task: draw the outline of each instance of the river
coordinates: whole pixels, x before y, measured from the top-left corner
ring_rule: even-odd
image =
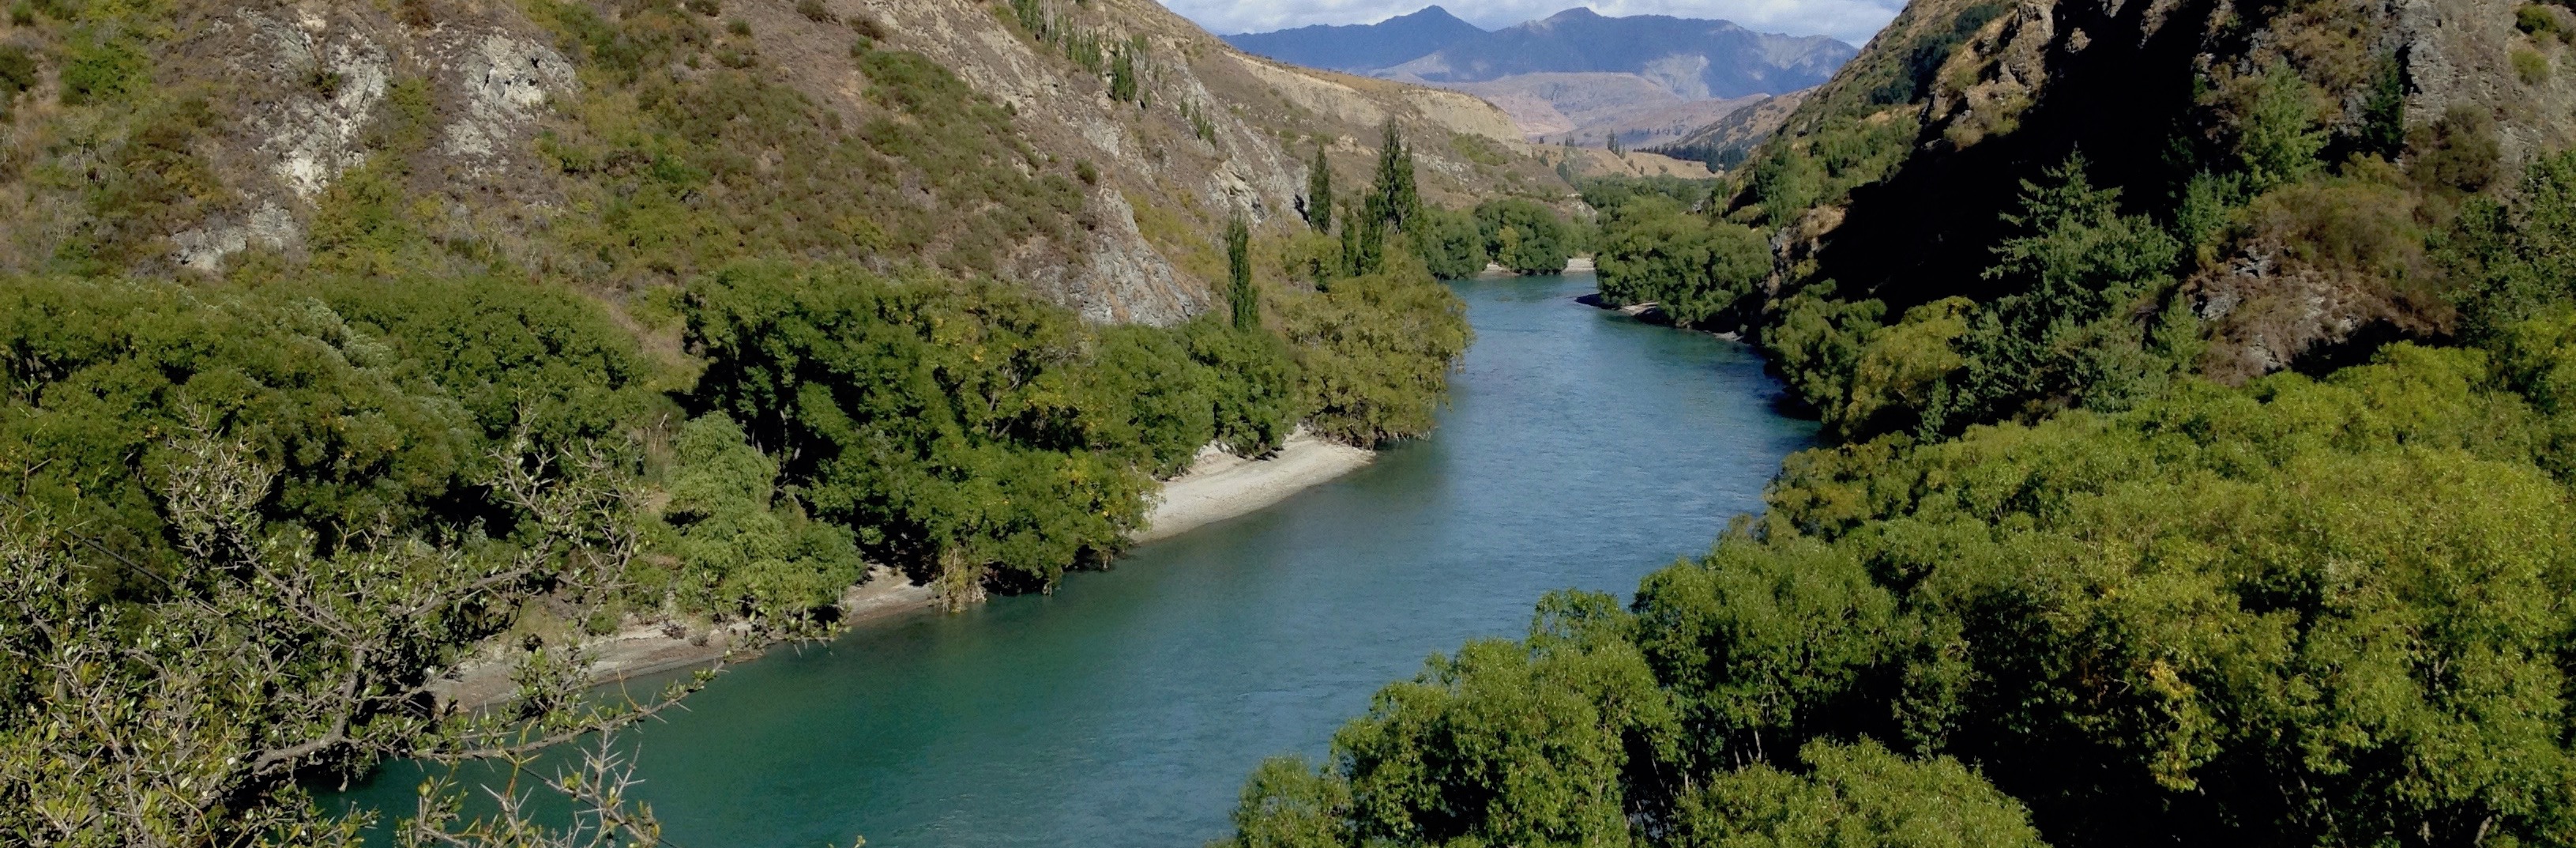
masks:
[[[1650,325],[1575,302],[1594,282],[1581,276],[1459,281],[1479,338],[1453,379],[1454,401],[1432,438],[1387,449],[1374,465],[1261,512],[1139,548],[1106,573],[1073,574],[1053,596],[1003,598],[961,615],[922,613],[866,626],[831,644],[781,652],[731,670],[666,722],[620,737],[637,745],[639,787],[677,848],[846,845],[862,834],[871,848],[1050,846],[1192,848],[1223,834],[1242,779],[1262,757],[1291,752],[1322,756],[1335,727],[1366,709],[1373,691],[1470,638],[1521,636],[1542,593],[1570,586],[1627,595],[1646,572],[1707,549],[1732,515],[1759,509],[1761,491],[1785,455],[1810,443],[1814,427],[1773,412],[1778,386],[1743,345]],[[409,811],[420,768],[396,763],[332,803]]]

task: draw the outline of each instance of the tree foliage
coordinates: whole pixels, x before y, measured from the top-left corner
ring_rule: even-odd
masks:
[[[676,558],[676,568],[661,574],[638,568],[638,580],[647,591],[660,590],[690,608],[713,610],[769,625],[793,627],[811,620],[811,612],[837,602],[843,589],[859,583],[866,569],[850,531],[844,526],[811,520],[792,502],[778,503],[778,463],[748,442],[745,432],[730,418],[718,412],[695,419],[679,429],[660,536],[655,546]]]
[[[1313,160],[1309,166],[1307,194],[1299,199],[1300,209],[1309,225],[1318,233],[1330,233],[1333,229],[1336,203],[1329,160],[1322,144],[1318,142]]]
[[[1574,232],[1556,212],[1537,202],[1520,198],[1506,198],[1484,202],[1475,209],[1475,217],[1489,255],[1506,269],[1523,274],[1553,274],[1562,272],[1577,249]]]
[[[1771,273],[1773,261],[1768,241],[1752,228],[1687,213],[1669,201],[1647,197],[1622,204],[1603,227],[1597,258],[1602,296],[1621,305],[1653,303],[1678,324],[1695,325],[1721,315],[1748,298]]]
[[[1335,832],[1402,843],[1873,844],[1871,831],[1896,844],[2036,844],[2131,845],[2207,842],[2278,844],[2556,843],[2575,809],[2563,654],[2576,644],[2576,619],[2557,600],[2576,576],[2555,383],[2533,376],[2566,368],[2563,328],[2530,326],[2530,341],[2499,353],[2400,346],[2324,380],[2281,374],[2239,391],[2192,384],[2118,414],[2071,410],[2039,424],[1984,427],[1939,444],[1898,436],[1799,454],[1769,495],[1770,513],[1728,535],[1711,555],[1649,576],[1629,610],[1551,600],[1527,643],[1478,643],[1385,694],[1342,733],[1322,778],[1348,780],[1352,797]],[[1490,776],[1487,756],[1517,764],[1508,782]]]
[[[988,285],[955,284],[932,278],[892,280],[849,269],[743,264],[691,285],[684,309],[688,342],[710,360],[698,392],[707,409],[736,417],[756,441],[785,456],[783,474],[803,487],[817,515],[858,529],[860,545],[872,559],[956,582],[962,592],[980,591],[988,574],[1008,585],[1051,585],[1068,566],[1100,562],[1140,523],[1152,474],[1177,472],[1216,433],[1215,404],[1204,389],[1207,366],[1188,357],[1178,340],[1154,331],[1112,332],[1093,339],[1068,314]]]
[[[1420,219],[1408,234],[1409,240],[1428,272],[1437,279],[1450,280],[1471,277],[1484,270],[1490,260],[1484,239],[1472,215],[1430,206],[1422,212]]]
[[[1310,399],[1309,424],[1324,435],[1361,445],[1428,433],[1445,395],[1448,372],[1473,339],[1462,302],[1407,253],[1398,253],[1377,273],[1335,280],[1321,292],[1295,294],[1279,299],[1283,334],[1296,353],[1303,395]]]
[[[2170,291],[2182,244],[2147,217],[2119,213],[2119,190],[2093,187],[2078,157],[2048,172],[2046,182],[2024,182],[2022,210],[2005,218],[2020,231],[1994,248],[1995,260],[1986,277],[2012,281],[2015,292],[1980,310],[1959,342],[1965,368],[1925,414],[1924,426],[1931,431],[2019,414],[2030,404],[2077,404],[2116,409],[2151,391],[2174,371],[2194,364],[2156,356],[2136,315],[2162,313],[2160,301]]]

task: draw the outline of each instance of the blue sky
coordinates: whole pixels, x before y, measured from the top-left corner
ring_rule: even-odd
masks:
[[[1460,17],[1490,30],[1546,16],[1576,5],[1588,6],[1605,15],[1663,14],[1684,17],[1729,20],[1761,31],[1830,35],[1858,45],[1886,23],[1903,6],[1903,0],[1161,0],[1166,6],[1217,33],[1259,32],[1306,25],[1372,23],[1436,3]]]

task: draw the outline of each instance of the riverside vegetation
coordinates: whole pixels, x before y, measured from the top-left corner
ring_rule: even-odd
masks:
[[[183,6],[53,0],[15,3],[0,70],[13,143],[0,170],[69,216],[59,227],[17,233],[0,286],[0,343],[10,380],[0,425],[0,843],[41,846],[356,845],[363,822],[323,816],[300,787],[356,774],[389,757],[511,760],[577,737],[599,742],[572,772],[530,778],[589,811],[568,830],[531,823],[514,794],[496,817],[466,818],[452,787],[430,786],[398,837],[412,845],[653,844],[659,828],[626,797],[628,765],[605,735],[668,706],[706,676],[649,700],[606,703],[585,695],[583,640],[637,620],[713,622],[771,640],[829,632],[841,593],[878,565],[937,586],[953,605],[993,592],[1046,592],[1070,569],[1102,566],[1140,525],[1157,478],[1182,472],[1205,444],[1251,457],[1274,450],[1295,426],[1361,445],[1425,433],[1469,335],[1460,303],[1414,258],[1426,221],[1395,129],[1363,212],[1344,216],[1352,263],[1296,265],[1275,234],[1230,233],[1225,312],[1165,327],[1096,325],[1011,283],[1007,252],[1088,226],[1087,164],[1042,159],[1015,136],[1011,113],[864,18],[835,23],[879,116],[854,125],[762,72],[715,2],[529,3],[569,53],[583,86],[537,145],[577,211],[515,243],[461,235],[427,193],[434,151],[425,87],[398,74],[362,140],[364,160],[319,193],[305,250],[249,249],[217,277],[170,269],[161,235],[209,195],[210,168],[195,140],[227,126],[197,85],[152,73]],[[490,711],[462,715],[438,703],[440,676],[487,650],[512,662],[515,696]],[[1142,47],[1043,32],[1075,62],[1103,62],[1129,109]]]
[[[1601,293],[1612,304],[1654,303],[1680,325],[1744,332],[1838,443],[1793,456],[1767,494],[1768,512],[1732,523],[1710,552],[1647,577],[1631,601],[1570,592],[1544,599],[1525,638],[1473,642],[1380,692],[1319,763],[1283,756],[1250,775],[1228,845],[2110,846],[2176,844],[2443,846],[2576,845],[2576,634],[2571,375],[2576,373],[2576,154],[2535,150],[2509,169],[2497,125],[2519,113],[2475,103],[2410,116],[2408,65],[2367,45],[2391,21],[2361,4],[2317,2],[2165,17],[2071,1],[2035,6],[1918,2],[1725,183],[1701,196],[1602,186]],[[2072,38],[2091,42],[2049,42],[2045,83],[1995,76],[2018,37]],[[2348,336],[2296,322],[2281,304],[2366,304]],[[2560,9],[2525,5],[2517,38],[2553,37]]]

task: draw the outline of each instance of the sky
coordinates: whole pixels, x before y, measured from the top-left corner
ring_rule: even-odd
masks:
[[[1610,16],[1653,14],[1732,21],[1756,30],[1800,35],[1827,34],[1858,46],[1896,14],[1904,0],[1161,0],[1168,7],[1218,34],[1261,32],[1317,24],[1367,24],[1437,4],[1461,18],[1489,30],[1546,17],[1578,4]]]

